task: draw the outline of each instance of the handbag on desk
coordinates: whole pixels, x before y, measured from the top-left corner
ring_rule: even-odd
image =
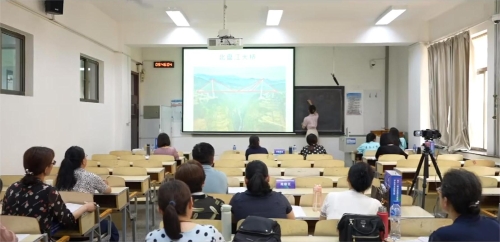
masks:
[[[380,217],[376,215],[366,215],[348,214],[344,214],[340,220],[338,224],[337,228],[339,232],[339,242],[379,242],[383,241],[384,235],[385,227]]]

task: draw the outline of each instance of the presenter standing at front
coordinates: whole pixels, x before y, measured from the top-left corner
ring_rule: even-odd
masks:
[[[309,104],[309,115],[305,117],[303,121],[302,126],[303,129],[307,129],[306,136],[306,137],[310,134],[315,134],[319,139],[319,133],[318,135],[317,127],[319,115],[316,110],[316,108],[313,104],[311,100],[306,100]]]

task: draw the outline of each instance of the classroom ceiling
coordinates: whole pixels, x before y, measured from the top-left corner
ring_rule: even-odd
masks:
[[[389,6],[407,6],[407,11],[394,22],[399,22],[427,21],[468,0],[227,0],[227,15],[226,20],[228,29],[231,23],[261,23],[264,27],[268,8],[285,10],[280,24],[288,25],[299,22],[333,22],[374,23],[377,17],[381,15]],[[89,0],[99,9],[120,23],[135,22],[148,22],[173,23],[165,12],[169,8],[175,8],[182,11],[192,26],[220,23],[222,28],[222,10],[223,0]]]

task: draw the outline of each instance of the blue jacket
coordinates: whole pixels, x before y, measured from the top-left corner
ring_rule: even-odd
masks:
[[[452,225],[440,228],[431,234],[429,241],[435,242],[442,241],[489,241],[500,241],[500,223],[496,220],[492,218],[489,218],[478,215],[461,215],[454,221]]]

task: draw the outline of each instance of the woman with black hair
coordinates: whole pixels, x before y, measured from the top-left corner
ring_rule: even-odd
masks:
[[[306,138],[306,140],[308,144],[307,146],[304,146],[300,153],[300,154],[304,156],[305,159],[308,154],[327,154],[326,150],[323,146],[318,144],[318,137],[314,134],[309,134]]]
[[[398,146],[403,150],[405,150],[407,146],[406,141],[404,138],[405,137],[400,137],[400,133],[398,129],[394,127],[393,127],[391,128],[390,128],[389,132],[391,135],[394,142],[394,145]]]
[[[369,215],[376,215],[381,204],[380,201],[365,195],[364,192],[370,188],[372,184],[374,176],[373,170],[370,165],[364,162],[359,162],[350,167],[347,179],[350,190],[341,192],[332,192],[327,195],[324,201],[320,214],[320,220],[331,219],[339,219],[346,213]]]
[[[246,159],[247,160],[248,160],[248,156],[254,154],[268,154],[268,153],[267,149],[260,146],[260,141],[258,136],[254,135],[251,135],[249,139],[249,145],[245,153]]]
[[[316,108],[313,104],[311,100],[306,100],[309,104],[309,115],[305,117],[303,121],[302,126],[303,129],[307,129],[306,136],[306,137],[310,134],[314,134],[318,137],[319,135],[317,129],[319,115]]]
[[[154,152],[155,155],[169,155],[174,156],[174,160],[179,160],[179,156],[178,152],[175,148],[171,146],[171,142],[169,137],[168,134],[164,133],[160,133],[157,138],[157,145],[158,147]]]
[[[232,207],[233,221],[235,225],[239,220],[244,219],[248,216],[257,216],[269,218],[280,218],[295,219],[295,217],[291,206],[288,200],[283,194],[272,191],[272,190],[269,184],[269,176],[266,164],[262,161],[256,160],[248,163],[245,170],[245,183],[247,187],[247,191],[235,194],[229,203]]]
[[[108,186],[106,181],[94,173],[89,172],[84,169],[87,164],[86,154],[82,147],[72,146],[66,152],[57,176],[55,186],[58,191],[70,191],[95,194],[95,191],[107,194],[111,192],[111,187]],[[113,222],[111,225],[110,242],[119,241],[119,232]],[[108,220],[104,220],[100,222],[101,232],[103,233],[107,233],[108,225]]]
[[[49,175],[53,167],[56,163],[54,160],[54,150],[44,147],[32,147],[24,153],[23,160],[23,164],[26,175],[20,181],[13,184],[6,190],[2,205],[2,215],[9,215],[33,217],[37,219],[42,233],[47,233],[49,237],[52,235],[52,224],[57,223],[69,228],[77,226],[76,220],[85,212],[91,212],[95,210],[95,204],[91,202],[84,205],[72,212],[67,207],[56,189],[50,185],[44,183],[45,177]]]
[[[392,135],[388,133],[383,133],[380,139],[380,146],[377,150],[375,156],[378,161],[379,156],[387,154],[396,154],[405,156],[405,160],[408,156],[399,146],[395,145],[396,142],[394,140]]]
[[[160,186],[158,193],[158,204],[159,210],[163,217],[164,228],[154,230],[147,234],[145,241],[148,242],[169,242],[173,241],[180,242],[221,242],[225,241],[222,235],[215,227],[208,225],[204,226],[197,224],[191,220],[193,212],[193,202],[189,187],[183,182],[179,180],[170,180]]]
[[[438,189],[440,204],[443,210],[447,212],[448,217],[455,221],[452,225],[440,228],[431,234],[429,241],[500,241],[500,224],[496,219],[480,216],[480,202],[482,194],[482,188],[481,183],[477,176],[473,173],[465,170],[457,169],[452,169],[444,174],[441,185]]]
[[[84,169],[87,164],[87,156],[83,148],[76,146],[71,146],[66,152],[57,176],[55,186],[60,191],[72,191],[86,193],[94,193],[96,190],[100,193],[110,193],[112,188],[107,185],[107,182],[97,175],[93,173],[89,172]]]

